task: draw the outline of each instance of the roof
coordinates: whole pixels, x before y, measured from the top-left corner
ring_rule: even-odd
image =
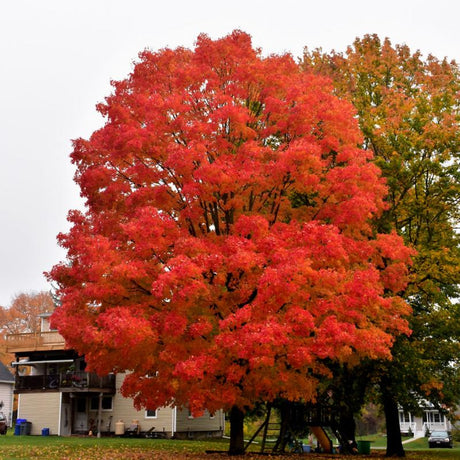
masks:
[[[52,312],[44,312],[40,314],[37,316],[41,318],[46,318],[51,316],[54,313]]]
[[[0,382],[9,382],[14,383],[14,377],[13,375],[4,364],[0,362]]]

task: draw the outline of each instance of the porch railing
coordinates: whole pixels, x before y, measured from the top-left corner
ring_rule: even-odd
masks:
[[[92,389],[115,391],[115,375],[111,374],[101,377],[94,373],[82,372],[67,372],[58,374],[38,375],[16,376],[15,387],[15,391],[28,390],[55,390],[67,388],[73,391],[82,391]]]
[[[445,430],[450,431],[451,427],[449,421],[444,417],[444,421],[434,422],[424,422],[423,426],[425,431],[429,432],[436,431],[443,431]]]
[[[416,422],[400,422],[400,429],[401,433],[411,433],[414,435],[415,435],[417,430],[416,429],[417,427]]]

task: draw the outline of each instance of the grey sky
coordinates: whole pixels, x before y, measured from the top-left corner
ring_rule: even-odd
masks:
[[[72,179],[73,169],[70,163],[71,139],[88,136],[104,122],[95,111],[95,105],[111,92],[110,80],[126,78],[138,53],[145,48],[155,49],[180,46],[192,47],[198,33],[205,32],[213,38],[222,37],[237,28],[252,34],[254,45],[262,48],[265,53],[291,52],[295,56],[300,56],[304,47],[343,50],[356,38],[371,32],[390,39],[394,43],[406,43],[413,50],[420,49],[423,54],[460,60],[460,44],[457,21],[460,16],[460,4],[457,0],[372,2],[368,0],[331,1],[285,0],[234,0],[230,2],[219,2],[215,0],[185,0],[157,2],[153,0],[82,0],[78,1],[48,0],[0,0],[0,293],[0,305],[8,305],[15,293],[50,289],[42,274],[66,256],[56,243],[56,234],[68,229],[66,218],[68,210],[82,206],[78,190]]]

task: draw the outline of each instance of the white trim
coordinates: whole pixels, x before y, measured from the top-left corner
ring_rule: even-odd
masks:
[[[40,314],[37,316],[43,318],[47,317],[50,317],[53,313],[54,312],[45,312]]]
[[[9,418],[9,426],[12,427],[13,425],[13,418],[14,400],[14,391],[12,391],[11,398],[11,402]],[[19,396],[18,398],[18,410],[19,408]]]
[[[144,414],[144,418],[147,419],[157,419],[158,417],[158,409],[153,410],[155,411],[155,415],[153,416],[151,416],[147,415],[147,413],[149,409],[146,409]],[[151,408],[150,410],[152,410]]]
[[[72,363],[76,360],[72,359],[64,359],[60,360],[47,360],[27,361],[16,361],[11,363],[12,366],[21,366],[39,364],[52,363],[50,364],[57,363]]]
[[[63,394],[64,393],[60,392],[59,404],[58,421],[58,436],[61,436],[61,426],[62,408],[62,398]]]
[[[175,405],[172,411],[172,437],[173,437],[176,431],[177,427],[177,408]]]

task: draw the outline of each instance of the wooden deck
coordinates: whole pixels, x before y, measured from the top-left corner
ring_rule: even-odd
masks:
[[[13,353],[54,350],[62,350],[66,348],[65,339],[56,331],[52,331],[48,332],[30,333],[10,334],[6,336],[6,351],[9,353]]]

